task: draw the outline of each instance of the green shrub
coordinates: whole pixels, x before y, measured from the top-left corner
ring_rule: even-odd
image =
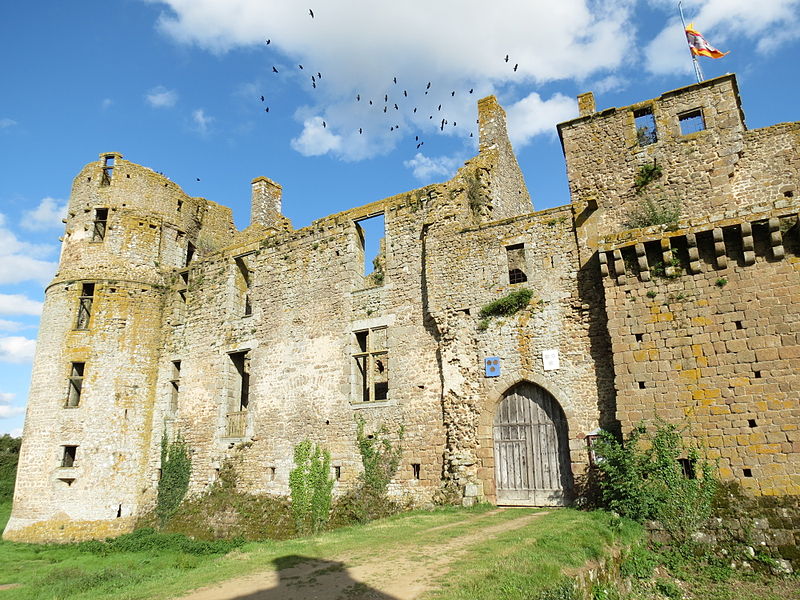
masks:
[[[165,432],[161,443],[161,476],[158,485],[156,508],[156,514],[162,525],[174,514],[184,497],[188,489],[191,473],[191,462],[189,446],[178,433],[174,441],[170,443]]]
[[[669,202],[663,198],[659,201],[655,201],[650,198],[646,198],[634,208],[623,222],[623,225],[627,228],[634,229],[648,227],[658,225],[666,225],[668,229],[676,229],[681,212],[681,205],[678,201],[673,202]]]
[[[597,457],[597,467],[600,472],[599,483],[602,501],[606,508],[637,521],[657,520],[678,545],[689,541],[692,535],[710,515],[717,483],[710,463],[700,457],[696,448],[684,444],[680,430],[676,425],[657,420],[651,432],[642,424],[633,430],[624,444],[607,432],[603,432],[594,449]],[[687,477],[680,462],[682,458],[688,459],[697,477]]]
[[[634,187],[637,194],[641,194],[647,186],[655,180],[661,177],[663,172],[662,167],[654,161],[652,164],[645,164],[640,167],[634,178]]]
[[[17,438],[13,437],[8,434],[3,434],[0,438],[0,501],[6,500],[10,500],[13,495],[18,461],[21,442],[21,438]]]
[[[620,573],[623,577],[636,579],[647,580],[651,578],[655,569],[660,563],[659,557],[643,545],[635,545],[628,550],[624,555],[620,567]]]
[[[88,541],[75,544],[75,548],[82,552],[100,555],[106,555],[118,553],[150,552],[159,551],[175,551],[195,555],[208,555],[225,554],[242,545],[245,541],[240,538],[236,539],[208,541],[191,539],[185,535],[174,533],[161,533],[151,528],[140,528],[131,533],[122,535],[116,538],[110,538],[105,541]]]
[[[528,289],[519,289],[482,307],[480,311],[480,318],[486,318],[496,316],[506,316],[511,315],[526,307],[533,296],[533,292]]]
[[[308,439],[295,446],[294,454],[295,468],[290,472],[289,485],[291,492],[292,511],[297,531],[302,534],[314,533],[323,528],[327,523],[330,517],[330,513],[334,480],[330,474],[330,453],[312,444]]]

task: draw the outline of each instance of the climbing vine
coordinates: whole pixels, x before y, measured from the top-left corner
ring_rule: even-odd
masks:
[[[357,421],[357,442],[364,470],[362,477],[365,488],[370,493],[383,496],[386,492],[388,485],[397,472],[402,453],[402,446],[398,443],[394,445],[388,437],[389,433],[384,424],[373,434],[369,435],[365,434],[366,421],[361,417]],[[404,430],[401,426],[398,432],[399,441],[403,439]]]
[[[314,445],[308,439],[295,446],[294,454],[295,467],[289,474],[289,484],[291,493],[292,511],[297,531],[303,534],[313,533],[322,529],[327,523],[329,519],[332,500],[332,489],[335,482],[330,475],[330,452]]]
[[[191,462],[189,446],[179,433],[171,443],[165,431],[162,437],[161,446],[161,475],[158,485],[156,508],[156,514],[163,525],[175,512],[183,499],[188,489],[191,473]]]

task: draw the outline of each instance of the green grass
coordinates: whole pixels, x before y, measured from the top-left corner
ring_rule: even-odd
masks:
[[[20,587],[0,592],[0,599],[97,599],[173,598],[188,590],[257,570],[274,570],[274,562],[292,556],[325,559],[346,557],[346,567],[374,559],[376,547],[388,556],[393,552],[414,558],[422,564],[437,557],[426,555],[426,547],[448,541],[531,513],[530,509],[490,512],[493,507],[483,505],[471,509],[451,508],[406,513],[364,525],[348,527],[307,538],[283,541],[246,543],[226,555],[198,554],[196,548],[190,552],[166,541],[170,536],[147,538],[147,548],[137,551],[135,543],[116,544],[116,549],[98,543],[63,545],[31,545],[0,542],[0,584],[17,583]],[[532,585],[548,587],[563,568],[578,567],[588,559],[599,557],[609,545],[634,539],[640,535],[639,527],[603,514],[561,510],[540,517],[521,528],[473,546],[454,568],[459,578],[447,577],[446,590],[434,598],[523,598],[514,591]],[[9,505],[0,505],[3,524],[8,515]]]

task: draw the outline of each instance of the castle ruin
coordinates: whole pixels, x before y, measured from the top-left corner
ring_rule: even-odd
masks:
[[[559,125],[571,192],[570,205],[535,212],[506,132],[505,113],[492,96],[478,102],[480,151],[449,180],[323,218],[297,231],[281,213],[281,186],[263,176],[252,180],[251,226],[237,232],[229,208],[188,195],[170,180],[111,151],[83,168],[74,180],[58,272],[47,290],[37,347],[13,507],[4,538],[32,542],[101,538],[132,530],[138,516],[153,506],[158,484],[162,435],[182,435],[193,451],[190,494],[202,493],[216,478],[225,459],[236,453],[242,491],[286,495],[295,445],[307,438],[331,451],[338,495],[355,484],[362,465],[356,443],[357,418],[364,418],[368,430],[404,428],[402,462],[389,492],[425,504],[446,484],[459,492],[465,505],[484,500],[505,505],[563,505],[571,501],[590,464],[592,440],[599,428],[626,431],[653,417],[687,424],[686,436],[706,448],[723,479],[736,480],[753,495],[800,495],[800,276],[800,123],[786,123],[751,131],[745,127],[735,76],[725,75],[630,106],[597,111],[591,93],[579,97],[580,117]],[[375,273],[364,276],[364,220],[382,214],[386,231]],[[511,315],[483,319],[480,308],[521,288],[533,292],[527,307]],[[676,213],[660,225],[631,221],[645,207],[653,214]]]

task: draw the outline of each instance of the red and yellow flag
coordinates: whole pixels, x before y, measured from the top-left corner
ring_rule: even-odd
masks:
[[[722,58],[730,52],[721,52],[709,44],[702,35],[702,34],[694,29],[693,23],[690,23],[685,30],[687,40],[693,55],[698,56],[698,55],[713,58]]]

